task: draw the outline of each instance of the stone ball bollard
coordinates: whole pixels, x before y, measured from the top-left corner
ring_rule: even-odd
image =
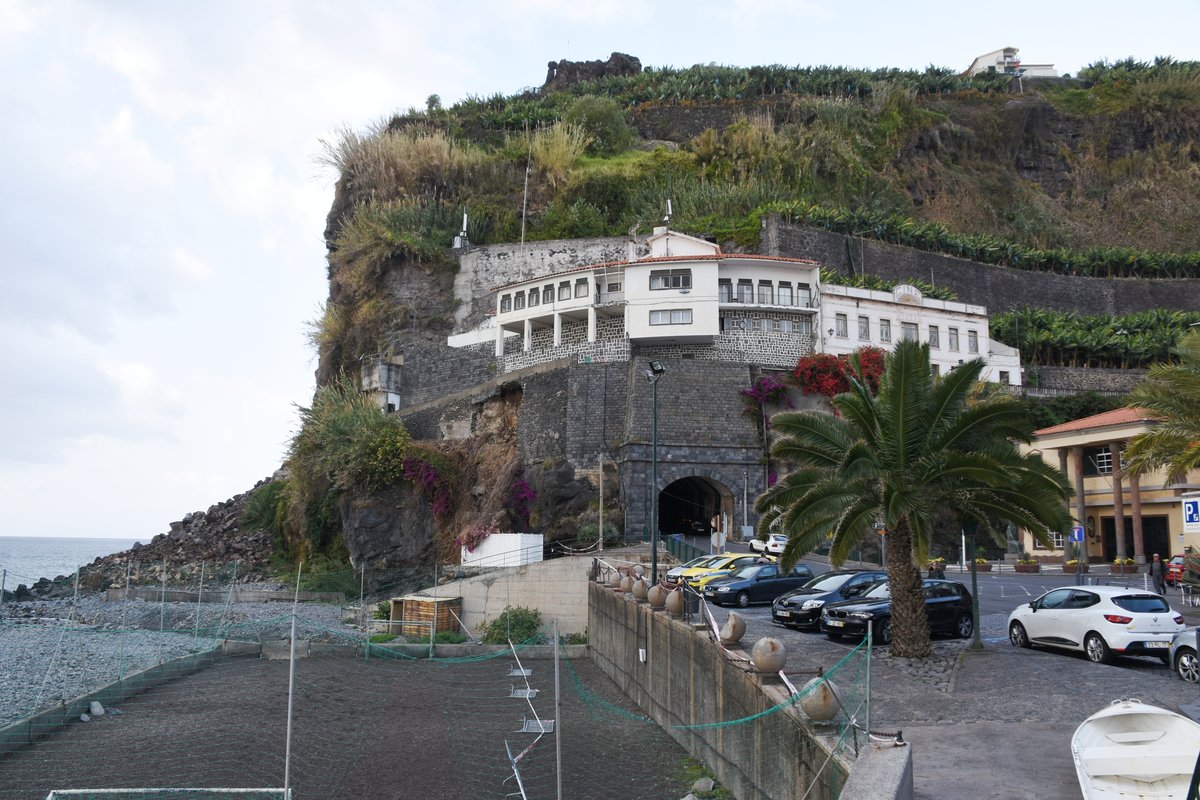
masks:
[[[765,637],[758,640],[753,647],[750,654],[750,660],[756,671],[760,673],[777,673],[783,670],[786,663],[787,656],[785,648],[780,640],[772,637]]]
[[[637,578],[644,578],[644,569],[641,564],[637,564],[632,567],[632,574]]]
[[[647,581],[639,577],[633,583],[631,592],[635,600],[639,603],[645,603],[648,599],[649,586]]]
[[[647,594],[647,599],[651,608],[655,610],[659,610],[664,608],[667,593],[660,585],[656,584],[649,587]]]
[[[801,690],[801,694],[806,694],[800,702],[801,707],[809,717],[815,721],[825,722],[833,719],[841,709],[841,705],[839,701],[840,693],[835,684],[823,677],[819,677],[809,680]]]
[[[668,594],[665,601],[666,612],[673,617],[681,617],[684,609],[684,600],[682,588],[676,588]]]
[[[745,633],[746,627],[744,618],[737,612],[731,612],[720,632],[720,636],[721,644],[728,647],[735,645],[741,640]]]
[[[622,592],[628,593],[632,591],[634,580],[633,576],[627,575],[620,581],[620,588]]]
[[[619,591],[620,589],[622,577],[619,572],[614,571],[609,575],[607,584],[610,589]]]

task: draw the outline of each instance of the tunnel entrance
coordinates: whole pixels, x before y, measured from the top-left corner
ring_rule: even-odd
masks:
[[[730,490],[719,482],[706,478],[695,476],[674,481],[660,492],[658,500],[658,512],[659,530],[662,535],[679,534],[708,536],[711,532],[710,521],[714,514],[733,515],[733,496]]]

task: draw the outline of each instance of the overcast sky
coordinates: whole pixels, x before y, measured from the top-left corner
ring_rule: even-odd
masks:
[[[706,63],[965,68],[976,55],[1004,46],[1018,46],[1026,62],[1052,62],[1068,73],[1099,59],[1200,58],[1196,0],[1146,3],[1043,3],[1033,9],[991,4],[744,0],[671,4],[629,0],[486,2],[245,2],[0,0],[0,227],[3,280],[0,299],[0,535],[151,537],[184,515],[243,492],[278,467],[296,423],[295,405],[311,399],[315,361],[304,334],[327,292],[322,232],[335,177],[317,166],[318,143],[343,125],[359,128],[438,93],[444,102],[541,85],[548,60],[605,58],[616,49],[654,66]]]

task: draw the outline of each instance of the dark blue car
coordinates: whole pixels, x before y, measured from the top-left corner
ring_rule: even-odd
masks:
[[[781,572],[778,564],[749,564],[722,578],[713,579],[704,586],[704,596],[707,601],[720,605],[736,605],[744,608],[753,603],[769,603],[780,595],[797,587],[813,577],[812,569],[806,564],[798,563],[788,572]]]

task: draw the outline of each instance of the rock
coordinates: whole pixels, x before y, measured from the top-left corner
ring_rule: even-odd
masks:
[[[697,780],[691,787],[691,792],[708,792],[713,790],[715,784],[712,778],[704,777]]]
[[[105,710],[102,704],[97,701],[91,701],[89,707],[89,711],[92,716],[101,716],[105,714]]]
[[[79,721],[83,722],[87,722],[91,721],[91,717],[86,713],[82,713],[79,718]]]
[[[613,52],[607,61],[596,60],[581,62],[575,62],[567,60],[549,62],[547,66],[547,75],[542,91],[552,91],[559,90],[580,82],[594,80],[608,76],[636,75],[642,71],[642,64],[638,58],[620,52]]]
[[[110,708],[106,710],[106,714],[113,716],[120,716],[124,713],[118,709],[114,708]]]

